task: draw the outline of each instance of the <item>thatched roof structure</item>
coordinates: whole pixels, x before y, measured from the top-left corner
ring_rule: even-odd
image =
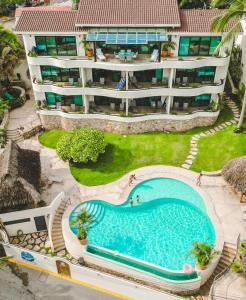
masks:
[[[240,157],[232,160],[228,162],[225,166],[222,171],[222,174],[227,182],[232,186],[238,191],[241,192],[246,195],[246,156],[242,156]]]
[[[10,212],[10,211],[26,209],[33,207],[34,204],[40,201],[40,194],[39,194],[41,170],[40,157],[38,152],[30,150],[22,149],[15,143],[10,141],[6,147],[3,154],[0,158],[0,213]]]

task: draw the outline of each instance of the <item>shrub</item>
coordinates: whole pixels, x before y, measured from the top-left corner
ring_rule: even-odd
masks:
[[[24,98],[19,98],[21,97],[17,98],[16,98],[10,101],[9,102],[10,108],[11,110],[22,106],[25,102]]]
[[[7,141],[7,137],[6,130],[4,129],[0,129],[0,148],[4,148],[5,145]]]
[[[86,163],[89,161],[96,162],[100,154],[105,152],[106,145],[103,132],[99,131],[99,130],[87,128],[78,129],[71,132],[65,135],[58,141],[57,146],[57,153],[60,158],[65,161],[69,161],[77,163]]]

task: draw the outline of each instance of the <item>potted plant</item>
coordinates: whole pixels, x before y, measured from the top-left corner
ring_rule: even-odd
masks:
[[[90,42],[85,39],[83,41],[82,39],[83,48],[84,46],[86,56],[89,57],[93,57],[93,50],[90,46]]]
[[[83,209],[81,209],[81,210],[76,217],[71,223],[73,225],[77,225],[78,229],[78,231],[77,235],[78,239],[82,245],[86,245],[88,243],[87,238],[88,232],[90,229],[92,224],[95,223],[95,219],[90,213],[89,214],[85,208]]]
[[[190,251],[190,255],[194,257],[196,261],[197,265],[197,269],[204,270],[205,270],[214,257],[215,257],[220,253],[214,249],[214,245],[211,245],[207,243],[197,241],[193,243],[193,249]]]
[[[176,46],[176,43],[172,41],[166,41],[168,42],[164,42],[162,46],[162,54],[161,52],[162,57],[167,57],[168,55],[173,56],[173,54],[168,51],[173,50],[175,50]]]

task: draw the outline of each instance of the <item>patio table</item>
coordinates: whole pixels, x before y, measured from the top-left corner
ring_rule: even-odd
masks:
[[[125,51],[127,52],[120,52],[119,51],[118,56],[123,57],[132,57],[136,54],[133,52],[129,52]]]

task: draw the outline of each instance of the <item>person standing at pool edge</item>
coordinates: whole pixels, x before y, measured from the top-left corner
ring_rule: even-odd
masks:
[[[197,186],[201,186],[201,181],[203,173],[202,175],[201,171],[197,179],[196,184]]]
[[[133,205],[133,200],[134,199],[130,198],[130,202],[131,208]]]

